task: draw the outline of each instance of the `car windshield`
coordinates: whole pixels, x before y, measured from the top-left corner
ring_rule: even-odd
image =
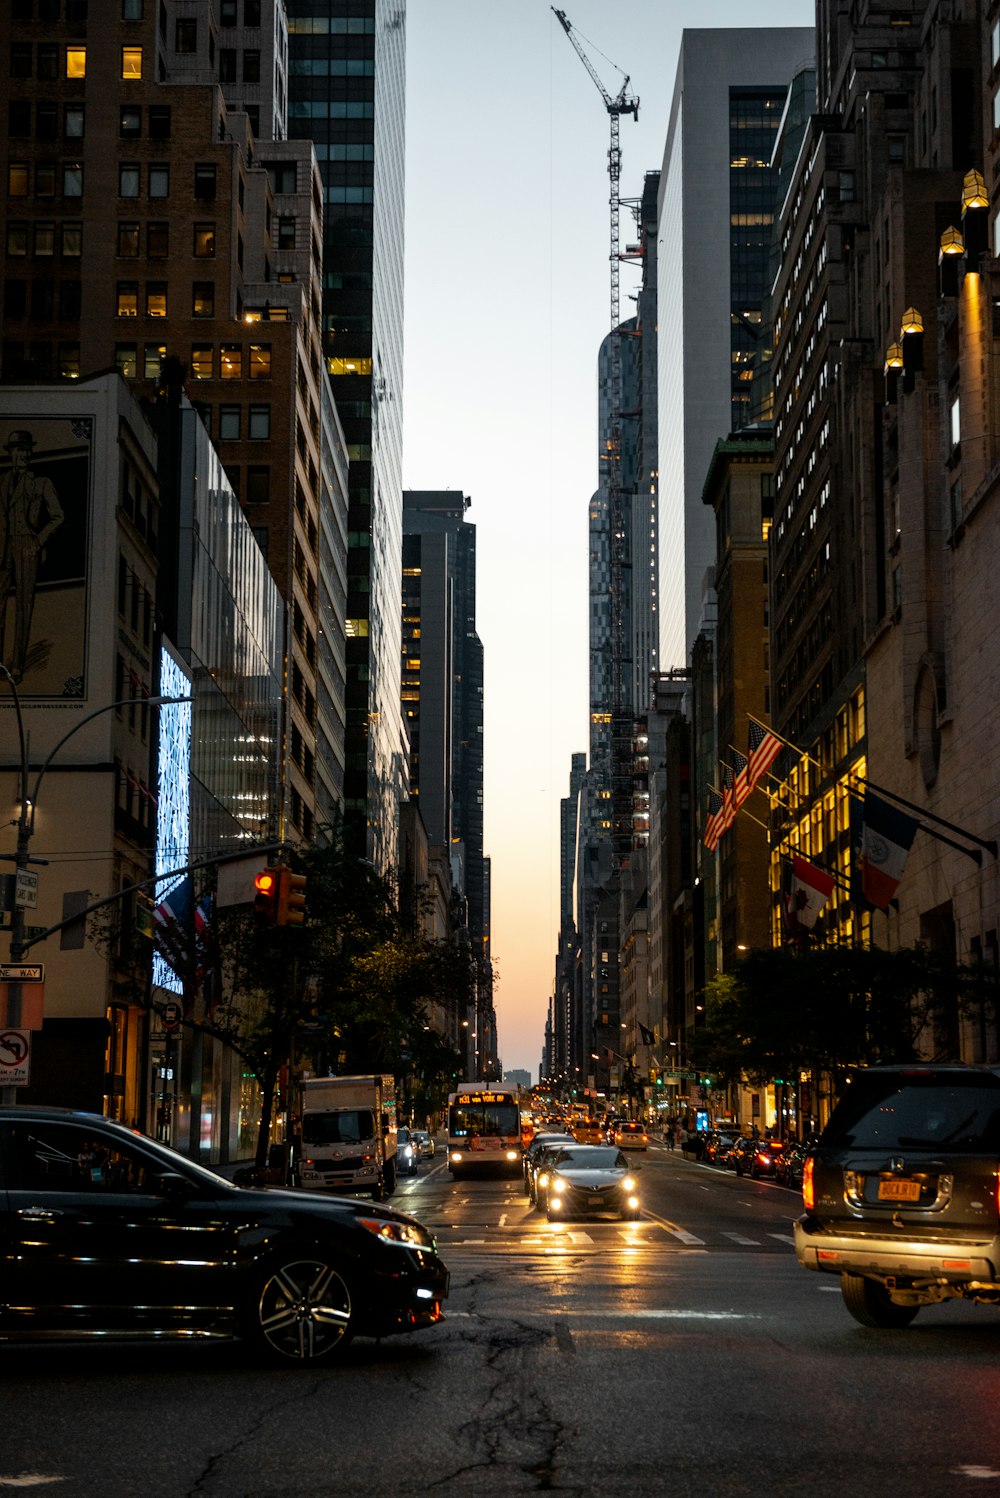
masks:
[[[354,1144],[373,1139],[375,1130],[373,1114],[369,1109],[324,1113],[304,1112],[302,1123],[302,1139],[305,1144]]]
[[[1000,1151],[1000,1079],[989,1075],[962,1077],[933,1072],[901,1074],[862,1074],[852,1082],[834,1112],[820,1142],[824,1145],[887,1148],[922,1147],[964,1153]]]
[[[567,1167],[575,1169],[611,1169],[619,1166],[625,1167],[626,1163],[617,1149],[592,1146],[579,1150],[566,1149],[559,1152],[554,1162],[556,1167]]]

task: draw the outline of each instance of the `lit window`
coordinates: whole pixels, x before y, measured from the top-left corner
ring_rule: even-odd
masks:
[[[210,258],[215,256],[215,225],[206,223],[195,223],[193,231],[193,253],[196,258]]]
[[[58,344],[58,371],[60,379],[78,379],[80,375],[80,345],[76,342]]]
[[[221,379],[242,379],[242,347],[238,345],[223,345],[221,349]]]
[[[66,79],[83,79],[86,74],[86,47],[68,47],[66,53]]]
[[[347,619],[345,623],[346,633],[347,638],[366,637],[369,632],[369,621],[363,617],[356,619]]]
[[[214,349],[211,344],[192,346],[191,367],[192,378],[196,380],[210,380],[213,376]]]
[[[340,358],[331,357],[326,360],[328,373],[332,376],[343,375],[372,375],[372,361],[370,357]]]
[[[149,282],[146,289],[146,315],[150,317],[167,317],[167,283]]]
[[[137,365],[137,346],[133,344],[118,343],[115,347],[115,364],[118,371],[125,379],[132,380],[136,379]]]
[[[250,379],[255,380],[269,379],[271,375],[271,344],[250,344]]]
[[[127,46],[122,48],[121,57],[121,79],[130,81],[142,79],[142,47]]]
[[[30,181],[29,164],[25,162],[10,162],[8,169],[8,195],[14,197],[25,197],[29,195],[29,185]]]
[[[160,377],[162,361],[166,354],[166,345],[147,343],[144,347],[144,379],[158,381]]]
[[[136,317],[138,313],[138,284],[134,282],[119,282],[117,288],[117,317]]]
[[[214,282],[194,282],[192,288],[192,316],[197,317],[214,317]]]

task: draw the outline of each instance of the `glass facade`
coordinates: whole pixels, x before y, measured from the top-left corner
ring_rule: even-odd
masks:
[[[405,64],[405,0],[289,0],[289,136],[313,140],[324,186],[323,305],[324,353],[351,461],[349,479],[347,618],[358,623],[347,639],[346,728],[344,796],[348,827],[359,850],[386,873],[395,867],[399,800],[405,792],[401,755],[400,664],[404,146]]]
[[[751,395],[754,362],[761,330],[761,310],[771,287],[770,258],[774,216],[776,209],[777,174],[770,165],[787,92],[786,85],[772,88],[738,87],[730,88],[730,173],[731,400],[732,404],[731,430],[735,432],[752,420]]]

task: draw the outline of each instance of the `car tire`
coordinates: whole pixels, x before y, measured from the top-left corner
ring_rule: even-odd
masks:
[[[557,1214],[555,1214],[546,1205],[545,1211],[546,1217],[549,1222],[557,1221]]]
[[[858,1274],[843,1272],[840,1277],[841,1291],[845,1306],[851,1315],[863,1326],[874,1329],[903,1329],[914,1320],[919,1307],[893,1303],[886,1289],[878,1282]]]
[[[638,1209],[631,1209],[627,1208],[622,1210],[620,1218],[624,1221],[639,1221],[641,1217],[641,1211]]]
[[[346,1273],[321,1249],[307,1248],[298,1253],[290,1251],[270,1261],[257,1277],[243,1314],[244,1331],[269,1361],[304,1366],[333,1361],[345,1350],[353,1335],[354,1303]]]

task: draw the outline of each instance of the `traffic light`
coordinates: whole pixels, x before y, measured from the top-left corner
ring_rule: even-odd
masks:
[[[279,870],[268,868],[255,875],[254,883],[256,892],[254,902],[254,916],[260,926],[270,926],[276,923],[278,912]]]
[[[306,876],[297,874],[286,868],[278,869],[279,874],[276,924],[280,926],[302,926],[305,914],[305,892],[307,881]]]

